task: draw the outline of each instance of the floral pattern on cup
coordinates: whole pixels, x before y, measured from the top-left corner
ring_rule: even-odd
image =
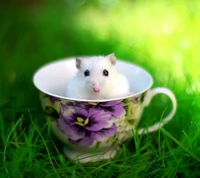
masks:
[[[46,114],[50,115],[57,123],[58,128],[66,135],[70,144],[79,146],[86,147],[103,142],[107,143],[111,141],[117,140],[121,141],[125,140],[127,133],[131,131],[136,125],[139,118],[136,113],[136,108],[140,106],[143,95],[138,95],[135,97],[130,97],[126,99],[122,100],[118,100],[106,102],[86,102],[70,101],[61,99],[51,96],[44,96],[49,100],[45,106],[45,110]]]
[[[108,138],[115,135],[117,131],[117,129],[116,125],[109,121],[116,119],[111,112],[105,112],[101,109],[93,107],[89,107],[88,103],[86,103],[87,109],[83,108],[81,108],[83,104],[82,103],[80,108],[79,108],[67,115],[63,114],[61,114],[61,116],[58,120],[58,125],[63,132],[69,137],[69,142],[80,146],[88,146],[92,144],[95,140],[99,141],[102,139]],[[67,107],[60,107],[65,109],[62,112],[64,114]],[[77,108],[78,106],[74,107]]]

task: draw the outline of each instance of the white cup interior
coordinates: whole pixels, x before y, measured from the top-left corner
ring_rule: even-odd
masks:
[[[46,65],[40,68],[34,75],[33,81],[35,86],[41,91],[49,95],[55,96],[61,98],[68,98],[66,97],[65,96],[66,90],[66,86],[70,78],[71,78],[76,74],[77,70],[76,66],[75,65],[75,58],[65,58],[67,59],[60,60]],[[151,75],[145,70],[142,68],[134,64],[128,63],[121,60],[118,60],[116,64],[117,66],[118,71],[126,76],[129,82],[132,95],[136,95],[145,91],[151,87],[153,82]]]

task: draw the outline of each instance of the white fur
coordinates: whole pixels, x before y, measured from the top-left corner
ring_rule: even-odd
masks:
[[[67,85],[66,96],[71,98],[84,99],[108,99],[125,96],[129,94],[129,85],[128,81],[124,75],[120,74],[117,72],[115,64],[112,64],[108,56],[104,57],[100,56],[98,57],[94,57],[81,59],[81,66],[77,73],[75,77],[71,79]],[[91,83],[96,84],[94,85],[100,87],[100,92],[96,93],[92,90]],[[109,76],[103,76],[103,73],[102,73],[105,68],[109,73]],[[90,76],[86,77],[84,74],[85,70],[89,70],[90,72]]]

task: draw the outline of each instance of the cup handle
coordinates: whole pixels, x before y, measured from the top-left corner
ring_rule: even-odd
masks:
[[[176,111],[177,106],[177,102],[175,96],[172,92],[172,91],[166,88],[156,88],[148,90],[144,101],[143,104],[144,107],[148,106],[151,100],[155,95],[160,94],[164,94],[168,96],[171,100],[172,104],[172,109],[170,113],[164,118],[163,119],[162,121],[158,122],[153,125],[148,127],[149,128],[142,128],[138,130],[138,134],[145,134],[151,132],[153,132],[159,129],[165,125],[165,124],[171,120],[174,115]]]

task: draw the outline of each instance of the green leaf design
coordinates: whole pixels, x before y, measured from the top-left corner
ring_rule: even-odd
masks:
[[[135,118],[127,120],[128,123],[133,126],[136,124],[137,119],[133,119]]]
[[[59,112],[58,114],[57,110],[50,106],[46,106],[44,111],[45,111],[46,114],[52,117],[53,121],[55,119],[56,120],[60,117]]]
[[[101,143],[102,142],[98,141],[95,146],[95,148],[99,148],[99,147]]]
[[[141,99],[142,100],[144,99],[144,95],[142,95],[139,99],[138,97],[138,102],[137,104],[133,102],[133,98],[132,97],[130,98],[124,99],[124,108],[126,112],[125,116],[126,118],[125,123],[128,125],[135,126],[138,120],[138,118],[136,118],[135,113],[137,109],[137,105],[138,107],[141,103]]]
[[[146,95],[146,93],[147,92],[143,93],[141,97],[140,101],[142,104]]]

